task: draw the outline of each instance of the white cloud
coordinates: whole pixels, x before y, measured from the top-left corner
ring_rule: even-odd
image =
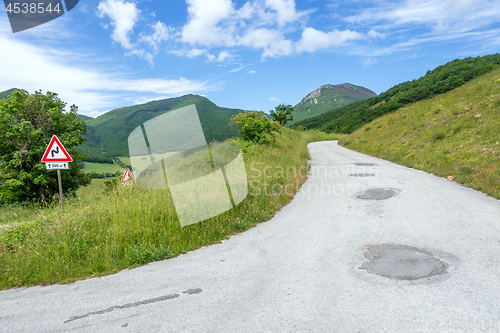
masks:
[[[257,74],[258,72],[259,71],[251,70],[246,73],[248,74]]]
[[[382,39],[386,37],[386,35],[378,32],[372,29],[372,30],[369,31],[367,35],[370,38],[376,39],[378,38]]]
[[[201,55],[203,55],[207,53],[207,51],[206,50],[196,49],[192,49],[186,53],[186,56],[189,58],[195,58]]]
[[[150,53],[143,49],[134,49],[124,54],[127,56],[135,55],[142,59],[144,59],[148,61],[151,67],[154,67],[154,63],[153,61],[154,57],[153,54]]]
[[[189,16],[189,20],[182,30],[182,42],[194,45],[202,45],[206,47],[222,47],[231,48],[241,46],[263,51],[261,58],[286,56],[293,54],[293,41],[284,36],[291,29],[291,25],[298,21],[305,12],[297,12],[294,0],[255,0],[246,2],[241,8],[237,9],[234,3],[230,0],[215,0],[210,2],[203,0],[187,0]],[[218,60],[222,61],[219,56]]]
[[[291,23],[297,20],[299,16],[296,10],[295,5],[295,0],[265,0],[266,7],[270,8],[277,13],[277,22],[279,26],[284,26],[289,23]]]
[[[65,101],[70,105],[75,104],[79,106],[80,112],[88,115],[95,116],[114,107],[123,106],[124,97],[138,99],[145,95],[154,97],[163,96],[177,96],[190,93],[199,93],[217,89],[218,87],[207,82],[180,78],[168,80],[164,79],[127,79],[122,75],[93,68],[87,64],[83,67],[64,64],[58,56],[49,50],[18,41],[10,35],[0,35],[0,44],[3,51],[0,54],[0,63],[9,64],[9,66],[4,66],[0,72],[1,91],[12,88],[22,88],[31,92],[41,89],[58,93],[61,99]]]
[[[107,16],[110,18],[113,28],[112,39],[124,48],[129,50],[133,48],[133,44],[131,43],[129,35],[133,32],[133,29],[139,18],[140,10],[136,7],[135,3],[130,2],[126,2],[122,0],[106,0],[100,2],[97,9],[97,13],[100,18]]]
[[[187,43],[196,44],[200,44],[206,46],[231,46],[233,38],[231,34],[231,26],[222,27],[219,25],[223,22],[231,18],[234,12],[233,5],[231,0],[187,0],[189,17],[189,21],[184,27],[182,31],[182,40]]]
[[[301,40],[297,43],[296,48],[298,53],[307,52],[313,53],[322,49],[327,49],[333,46],[338,46],[354,40],[364,39],[366,37],[364,35],[357,32],[352,31],[348,30],[343,31],[335,30],[327,33],[310,27],[305,29],[304,29]]]
[[[225,62],[227,60],[231,59],[232,57],[230,53],[226,51],[221,51],[217,57],[217,61],[220,62]]]
[[[222,51],[217,55],[212,54],[206,49],[201,49],[195,48],[188,50],[186,49],[182,50],[168,51],[169,54],[172,54],[180,57],[184,57],[192,59],[202,56],[206,57],[209,62],[224,62],[234,59],[230,52],[226,51]]]
[[[374,58],[366,58],[362,60],[363,68],[367,68],[372,66],[378,63],[378,60]]]
[[[496,0],[405,0],[401,1],[382,1],[375,7],[367,8],[360,13],[346,18],[346,20],[353,23],[378,24],[381,28],[392,29],[399,26],[420,25],[428,26],[437,31],[448,30],[465,30],[470,31],[499,21],[500,9],[500,3]]]
[[[241,67],[230,70],[231,73],[234,73],[240,71],[246,67],[247,66],[241,66]]]
[[[171,39],[171,31],[172,29],[168,27],[163,23],[159,21],[157,21],[157,23],[151,26],[153,29],[153,34],[149,35],[142,36],[140,40],[147,43],[156,51],[158,48],[160,43],[164,41],[167,41],[170,37]]]
[[[496,29],[500,20],[500,2],[496,0],[406,0],[392,1],[383,0],[376,2],[362,1],[367,5],[359,13],[344,18],[345,21],[358,26],[369,26],[372,30],[366,35],[373,39],[384,39],[384,46],[376,45],[357,45],[350,53],[369,57],[378,56],[413,50],[417,47],[425,44],[432,45],[439,43],[451,43],[459,40],[466,48],[474,49],[473,54],[480,52],[492,52],[498,45],[493,42],[494,38],[492,34]],[[463,53],[470,56],[471,51]]]
[[[292,41],[285,39],[283,35],[277,30],[273,30],[262,28],[249,31],[245,36],[241,37],[238,41],[239,45],[247,46],[256,49],[262,49],[263,51],[262,58],[270,57],[277,57],[281,56],[290,55],[293,53],[293,45]]]

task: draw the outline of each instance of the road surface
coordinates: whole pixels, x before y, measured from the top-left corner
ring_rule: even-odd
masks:
[[[500,332],[500,202],[483,194],[447,180],[342,148],[335,142],[311,143],[311,175],[294,200],[271,220],[219,244],[203,248],[170,260],[150,264],[110,276],[64,285],[0,291],[0,331],[9,332]]]

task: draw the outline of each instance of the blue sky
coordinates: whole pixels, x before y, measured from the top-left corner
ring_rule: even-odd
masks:
[[[269,111],[280,103],[295,105],[310,92],[325,84],[353,83],[380,93],[401,82],[418,78],[428,70],[454,59],[500,52],[500,0],[348,0],[186,0],[80,0],[79,4],[65,15],[46,24],[13,34],[3,5],[0,15],[0,90],[18,88],[57,92],[66,103],[79,105],[80,113],[95,116],[115,108],[191,93],[204,95],[220,106],[250,110]]]

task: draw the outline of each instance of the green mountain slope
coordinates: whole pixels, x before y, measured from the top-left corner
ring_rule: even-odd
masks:
[[[452,176],[455,180],[500,199],[500,67],[454,90],[430,99],[412,104],[377,119],[348,136],[340,140],[340,144],[349,148],[444,177]]]
[[[10,97],[11,94],[16,90],[17,90],[17,88],[13,88],[2,92],[0,92],[0,101],[1,99],[5,99],[9,97]]]
[[[221,141],[238,135],[238,129],[230,123],[230,118],[234,115],[243,111],[238,109],[230,109],[219,107],[206,98],[201,96],[193,95],[186,95],[181,97],[149,102],[149,103],[116,109],[106,113],[96,118],[86,120],[88,126],[87,136],[87,140],[81,147],[80,152],[90,154],[101,154],[108,157],[113,157],[128,156],[128,136],[134,129],[147,121],[171,110],[194,104],[196,105],[207,143],[214,140]]]
[[[301,125],[308,129],[317,129],[328,132],[350,133],[365,124],[385,114],[396,110],[405,105],[441,94],[456,88],[473,79],[490,71],[500,64],[500,53],[486,56],[452,61],[431,71],[419,79],[398,84],[380,95],[361,102],[354,103],[297,123],[294,125]]]
[[[78,114],[78,118],[81,120],[86,121],[93,119],[93,118],[82,114]]]
[[[295,106],[294,119],[290,124],[292,124],[302,120],[316,116],[334,109],[340,107],[376,96],[378,95],[370,90],[363,87],[345,83],[347,84],[333,85],[325,85],[312,92],[302,99],[300,103]]]

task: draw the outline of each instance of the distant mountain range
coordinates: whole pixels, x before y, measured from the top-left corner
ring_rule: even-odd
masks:
[[[107,112],[98,117],[94,118],[85,115],[79,114],[79,118],[87,123],[86,141],[76,149],[81,153],[87,155],[89,162],[106,163],[113,163],[111,158],[128,156],[128,137],[133,130],[147,121],[170,111],[194,104],[197,109],[207,144],[215,140],[220,142],[232,137],[238,136],[238,128],[229,121],[234,115],[245,111],[240,109],[231,109],[218,106],[205,97],[196,95],[186,95],[181,97],[153,101],[143,104],[120,108]],[[0,99],[8,98],[15,89],[11,89],[0,93]]]
[[[297,122],[332,110],[352,103],[362,101],[378,95],[376,93],[366,88],[348,83],[336,85],[327,84],[312,92],[302,99],[300,103],[295,106],[294,119],[290,124],[293,124]]]
[[[245,110],[238,109],[229,109],[218,106],[205,97],[194,95],[186,95],[181,97],[160,100],[132,106],[115,109],[95,118],[80,114],[79,118],[87,123],[86,141],[78,148],[79,152],[86,155],[89,162],[106,163],[112,163],[112,158],[128,156],[128,136],[136,128],[147,121],[172,110],[194,104],[196,105],[207,142],[222,141],[238,135],[238,130],[230,121],[231,117]],[[365,88],[346,83],[338,85],[325,85],[304,97],[300,103],[295,107],[294,122],[308,118],[354,102],[364,100],[377,94]],[[8,98],[15,89],[11,89],[0,93],[0,99]]]

